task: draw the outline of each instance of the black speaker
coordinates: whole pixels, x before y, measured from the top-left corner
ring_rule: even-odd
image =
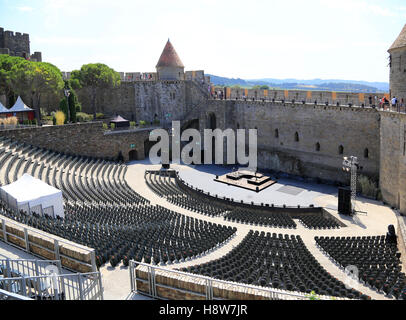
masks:
[[[396,235],[394,226],[392,224],[388,226],[388,231],[386,235],[386,238],[387,242],[392,243],[397,243],[397,237]]]
[[[339,188],[338,191],[338,212],[341,214],[347,215],[351,215],[352,211],[351,204],[351,190],[348,188]]]
[[[165,169],[169,169],[170,168],[170,164],[169,163],[167,164],[162,164],[162,168]]]

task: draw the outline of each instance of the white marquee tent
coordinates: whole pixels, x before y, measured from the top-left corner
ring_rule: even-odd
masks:
[[[1,198],[13,209],[20,210],[30,213],[34,212],[41,215],[46,214],[55,218],[57,216],[64,217],[62,192],[58,189],[53,187],[42,181],[33,177],[26,173],[16,181],[10,184],[0,187]]]
[[[23,101],[19,95],[15,103],[15,104],[7,111],[11,113],[15,112],[18,112],[33,111],[33,109],[29,108]]]
[[[9,112],[9,111],[0,101],[0,113],[5,113]]]

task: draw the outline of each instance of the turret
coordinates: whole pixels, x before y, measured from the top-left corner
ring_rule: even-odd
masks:
[[[390,57],[390,97],[396,97],[399,101],[403,98],[406,102],[406,25],[405,25],[397,38],[388,50]]]
[[[158,79],[163,80],[184,80],[184,66],[178,55],[175,50],[168,38],[168,40],[156,66],[157,73]]]

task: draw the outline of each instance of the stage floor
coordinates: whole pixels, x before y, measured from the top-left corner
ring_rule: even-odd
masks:
[[[279,178],[276,183],[269,186],[265,189],[257,193],[251,190],[247,190],[242,188],[215,181],[216,175],[221,176],[231,172],[231,169],[220,166],[212,165],[201,165],[197,166],[187,165],[171,165],[171,169],[179,170],[180,177],[188,183],[213,195],[217,194],[220,197],[225,197],[232,198],[236,201],[253,202],[257,204],[265,203],[279,205],[295,206],[299,205],[304,206],[308,206],[315,203],[314,199],[320,196],[327,195],[337,195],[337,187],[320,184],[315,184],[291,179]]]

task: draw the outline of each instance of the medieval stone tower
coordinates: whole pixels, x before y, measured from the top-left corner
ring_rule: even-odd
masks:
[[[390,97],[397,97],[399,101],[403,98],[406,102],[406,24],[397,38],[391,46],[388,51],[390,55]]]
[[[402,214],[406,214],[406,114],[394,112],[380,111],[380,186],[383,198],[387,203],[399,209]],[[388,51],[390,54],[390,93],[392,97],[397,97],[399,102],[403,98],[406,102],[406,24],[401,32]]]
[[[0,54],[9,54],[7,55],[22,57],[26,59],[30,59],[32,61],[37,61],[42,62],[42,56],[41,52],[34,52],[34,54],[30,54],[30,45],[29,34],[17,32],[9,31],[4,31],[4,28],[0,27]]]
[[[159,80],[184,80],[184,66],[173,46],[168,38],[168,40],[156,66],[157,74]]]

